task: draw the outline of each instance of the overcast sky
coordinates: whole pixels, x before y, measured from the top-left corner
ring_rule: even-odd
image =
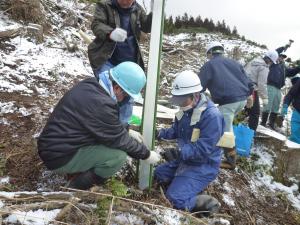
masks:
[[[240,35],[245,35],[246,38],[268,46],[269,49],[274,49],[288,43],[289,39],[293,39],[295,41],[290,49],[287,50],[286,54],[294,60],[300,59],[300,0],[250,0],[246,1],[242,0],[166,0],[166,6],[165,10],[167,15],[183,15],[185,11],[190,15],[194,16],[201,15],[202,18],[211,18],[215,21],[213,22],[225,20],[226,24],[233,28],[235,25]],[[144,0],[146,5],[151,0]],[[137,0],[141,3],[143,0]]]

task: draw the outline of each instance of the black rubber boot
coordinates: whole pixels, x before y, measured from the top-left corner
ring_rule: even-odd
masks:
[[[269,125],[272,130],[275,130],[275,121],[277,117],[277,113],[272,113],[274,112],[270,113],[269,120]]]
[[[217,199],[211,196],[204,194],[200,195],[198,195],[196,199],[196,204],[192,211],[195,212],[201,212],[201,215],[205,216],[209,216],[214,213],[217,213],[219,210],[221,205]]]
[[[283,126],[284,117],[282,115],[278,115],[275,121],[276,126],[282,128]]]
[[[68,188],[80,189],[81,190],[86,190],[90,188],[94,185],[104,184],[106,180],[106,179],[96,175],[95,173],[90,170],[85,172],[84,172],[70,180],[68,184],[67,185]]]
[[[234,170],[236,166],[236,153],[235,148],[223,148],[225,157],[225,160],[221,162],[221,163],[220,167],[224,169],[229,169]]]
[[[262,115],[262,119],[260,125],[265,126],[266,126],[267,121],[269,116],[269,113],[267,112],[263,112]]]

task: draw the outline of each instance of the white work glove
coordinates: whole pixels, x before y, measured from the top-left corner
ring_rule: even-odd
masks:
[[[149,164],[155,164],[161,160],[161,155],[157,153],[154,151],[150,151],[150,156],[146,159],[144,161]]]
[[[142,134],[138,132],[131,129],[129,129],[129,131],[128,131],[130,136],[138,141],[138,142],[143,143],[144,141],[144,139],[142,135],[140,135]]]
[[[111,32],[109,38],[110,36],[110,39],[116,42],[124,42],[126,40],[127,36],[127,31],[121,28],[117,28],[119,27],[116,28]]]
[[[254,103],[252,95],[250,95],[247,99],[246,108],[250,108],[249,109],[253,107],[253,103]]]

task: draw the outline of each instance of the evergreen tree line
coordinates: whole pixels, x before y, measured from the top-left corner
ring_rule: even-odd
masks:
[[[222,20],[222,22],[219,21],[215,24],[213,20],[208,18],[202,19],[200,15],[194,18],[193,16],[187,16],[189,15],[185,12],[183,16],[176,16],[175,19],[171,16],[169,18],[165,18],[165,33],[174,33],[177,31],[181,29],[195,30],[196,32],[202,29],[203,31],[214,32],[219,32],[226,35],[231,35],[233,36],[240,37],[238,33],[237,29],[235,26],[231,31],[231,28],[226,24],[224,20]]]

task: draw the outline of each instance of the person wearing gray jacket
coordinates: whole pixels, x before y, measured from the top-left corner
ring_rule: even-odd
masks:
[[[267,111],[266,110],[268,103],[267,80],[269,71],[269,67],[272,63],[272,61],[269,56],[271,52],[267,52],[263,57],[259,57],[255,58],[248,63],[246,64],[245,69],[244,67],[246,73],[249,77],[254,83],[255,84],[254,88],[253,97],[254,101],[253,106],[249,109],[247,109],[249,117],[248,125],[252,130],[256,131],[258,125],[260,113],[260,99],[262,100],[263,110],[263,111]]]
[[[104,0],[97,3],[93,21],[91,25],[91,28],[95,36],[95,38],[92,43],[88,46],[88,55],[90,63],[96,77],[100,73],[113,67],[124,61],[131,61],[137,63],[144,69],[144,64],[139,44],[141,32],[149,33],[151,29],[152,19],[152,13],[147,15],[141,6],[134,0]]]

